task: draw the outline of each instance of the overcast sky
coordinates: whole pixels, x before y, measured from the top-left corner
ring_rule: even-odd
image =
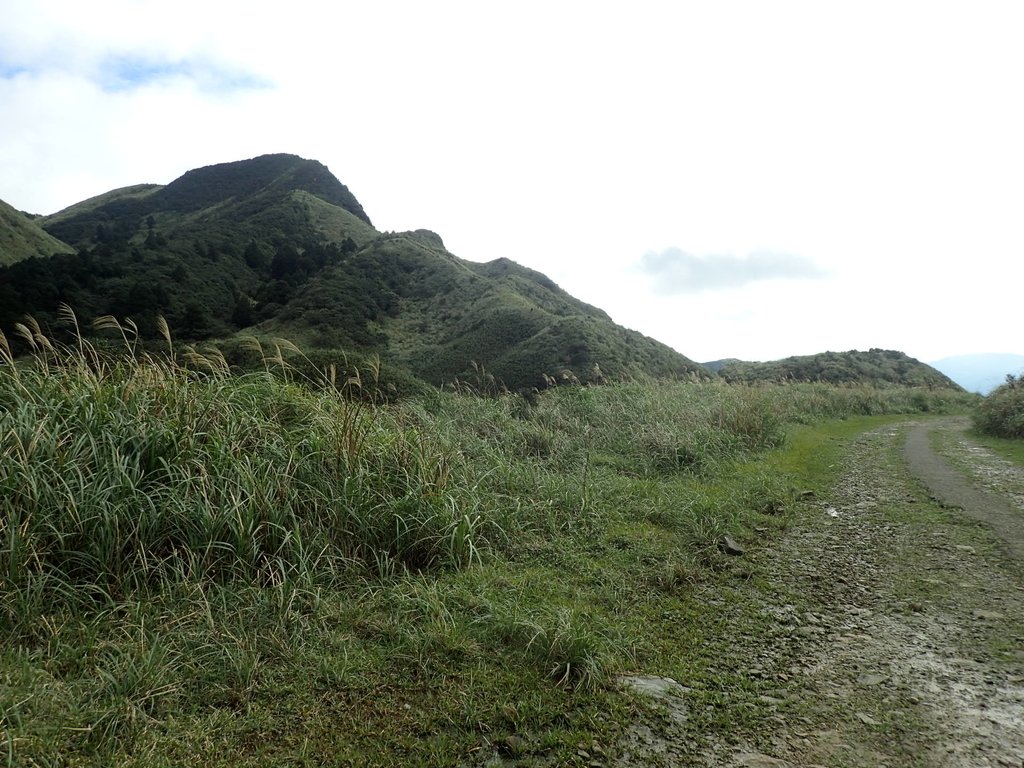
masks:
[[[0,199],[31,213],[49,213],[110,189],[142,182],[168,183],[191,168],[279,151],[320,160],[356,195],[379,230],[432,229],[459,256],[480,262],[504,256],[548,274],[566,290],[699,361],[730,357],[765,360],[829,350],[896,348],[925,361],[968,352],[1024,352],[1024,4],[1017,2],[762,2],[375,2],[311,2],[0,0]]]

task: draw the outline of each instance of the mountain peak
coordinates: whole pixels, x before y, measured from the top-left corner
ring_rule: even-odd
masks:
[[[296,155],[280,153],[264,155],[249,159],[212,165],[190,170],[161,190],[158,196],[160,207],[179,212],[188,212],[203,209],[231,199],[243,198],[262,192],[304,190],[332,204],[344,208],[367,224],[372,223],[355,196],[321,162],[302,158]]]

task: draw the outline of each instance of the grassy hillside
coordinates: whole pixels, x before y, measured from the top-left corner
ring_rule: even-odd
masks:
[[[556,381],[590,381],[639,375],[706,378],[712,375],[669,347],[615,325],[605,313],[573,298],[541,274],[504,260],[479,265],[454,257],[431,231],[379,234],[353,195],[321,164],[289,155],[272,155],[190,171],[167,186],[142,185],[111,191],[41,220],[51,234],[70,242],[78,251],[53,259],[22,262],[0,271],[0,328],[10,329],[28,313],[54,329],[59,306],[70,305],[83,317],[108,315],[133,319],[146,338],[157,338],[156,315],[163,315],[178,335],[192,342],[218,338],[234,364],[249,359],[239,351],[241,336],[286,337],[318,351],[316,359],[325,364],[379,356],[393,368],[434,384],[482,376],[510,388],[541,387]]]
[[[899,351],[872,349],[867,351],[828,352],[807,356],[798,356],[770,362],[723,361],[718,370],[720,376],[730,382],[776,382],[793,381],[837,383],[865,383],[883,386],[892,385],[960,389],[959,385],[935,369]]]
[[[27,258],[72,252],[72,248],[44,231],[35,220],[0,200],[0,266],[10,265]]]
[[[39,222],[43,226],[60,231],[67,225],[72,224],[64,232],[70,241],[81,241],[92,237],[94,233],[81,224],[91,221],[109,221],[117,216],[117,212],[123,208],[131,209],[144,203],[140,202],[164,187],[157,184],[138,184],[112,190],[72,205],[56,213],[40,217]],[[80,234],[84,228],[85,235]]]
[[[545,385],[545,378],[589,381],[631,375],[708,378],[701,368],[661,343],[615,325],[605,313],[570,296],[543,275],[505,260],[482,264],[468,263],[447,252],[436,234],[422,231],[383,235],[299,290],[268,327],[282,334],[299,327],[312,330],[311,342],[317,346],[345,348],[354,345],[377,345],[387,359],[431,383],[451,382],[456,378],[475,379],[482,370],[511,388]]]
[[[304,386],[273,360],[262,374],[231,375],[217,356],[198,357],[177,344],[153,356],[100,350],[75,336],[67,349],[26,327],[36,360],[16,366],[0,338],[0,553],[0,696],[8,761],[14,765],[247,766],[346,764],[456,766],[506,758],[551,765],[586,764],[578,752],[599,747],[611,760],[638,704],[615,680],[620,671],[644,670],[686,681],[694,732],[731,729],[717,702],[740,683],[764,696],[777,684],[724,669],[710,629],[729,618],[720,605],[733,580],[749,580],[753,561],[720,553],[724,534],[752,550],[783,528],[798,491],[812,494],[833,462],[834,443],[792,426],[832,417],[958,408],[962,393],[801,384],[776,387],[671,383],[557,387],[530,400],[514,395],[490,398],[440,391],[388,406],[374,396],[371,375],[343,390]],[[103,348],[130,331],[106,319]]]

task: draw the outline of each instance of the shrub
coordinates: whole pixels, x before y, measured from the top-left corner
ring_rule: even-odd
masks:
[[[980,404],[974,412],[974,423],[981,432],[995,436],[1010,438],[1024,438],[1024,376],[1016,377],[1008,374],[1006,382],[988,395]]]

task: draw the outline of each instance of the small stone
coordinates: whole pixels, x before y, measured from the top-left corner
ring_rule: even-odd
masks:
[[[689,713],[683,696],[692,690],[667,677],[640,675],[624,675],[619,677],[619,683],[639,694],[650,697],[665,707],[673,720],[680,722],[685,721]]]
[[[976,610],[972,612],[975,619],[986,621],[992,621],[999,620],[1004,618],[1004,614],[994,611]]]
[[[861,685],[870,687],[877,686],[886,681],[886,676],[879,674],[874,674],[868,673],[860,676],[857,682]]]
[[[859,720],[863,723],[870,726],[876,726],[881,724],[869,715],[859,711],[856,715]]]
[[[719,550],[724,554],[731,556],[741,556],[745,554],[745,550],[728,535],[722,537],[718,543]]]
[[[971,554],[976,554],[976,550],[973,546],[965,545],[955,545],[955,549],[964,552]]]

